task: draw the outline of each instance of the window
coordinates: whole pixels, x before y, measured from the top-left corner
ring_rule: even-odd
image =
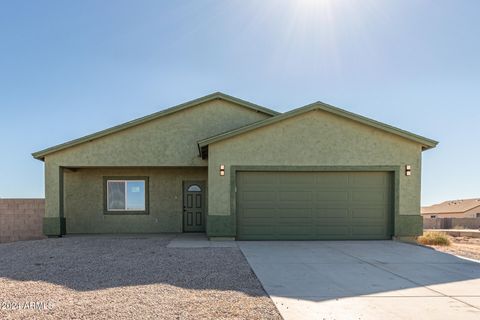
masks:
[[[189,192],[201,192],[201,188],[197,185],[190,185],[187,190]]]
[[[430,218],[436,218],[436,215],[431,215]]]
[[[133,177],[125,178],[107,177],[105,180],[105,213],[112,214],[147,214],[148,202],[148,179],[143,177],[141,178]]]
[[[476,213],[476,217],[479,218],[480,218],[480,213]]]

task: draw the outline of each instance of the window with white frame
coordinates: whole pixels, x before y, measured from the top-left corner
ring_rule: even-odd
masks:
[[[125,211],[146,212],[146,179],[139,180],[135,179],[130,180],[128,179],[108,179],[106,182],[106,209],[110,212],[120,212]]]

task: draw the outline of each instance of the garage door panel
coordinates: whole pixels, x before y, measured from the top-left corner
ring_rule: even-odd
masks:
[[[256,217],[252,218],[245,218],[245,219],[241,225],[239,225],[239,228],[246,227],[249,229],[252,227],[259,227],[272,228],[278,223],[273,224],[271,223],[272,219],[271,217]]]
[[[272,205],[275,203],[277,202],[267,201],[243,201],[241,206],[239,206],[241,210],[246,209],[269,209],[277,207]]]
[[[355,236],[368,236],[381,237],[385,237],[385,228],[380,224],[378,225],[360,225],[352,227],[352,234]]]
[[[273,208],[268,207],[266,208],[245,208],[241,210],[243,217],[248,218],[266,218],[271,219],[275,218],[279,215],[278,214],[277,210]]]
[[[272,175],[268,172],[242,172],[241,176],[238,177],[238,182],[243,185],[254,185],[273,184],[277,184],[278,182],[278,176]]]
[[[380,203],[386,200],[387,196],[383,189],[378,189],[374,190],[358,190],[352,191],[352,200],[354,201],[371,203],[372,202],[376,203]]]
[[[315,200],[320,201],[347,201],[349,197],[348,191],[342,190],[336,190],[338,191],[332,190],[329,191],[327,190],[323,191],[319,191],[315,192]]]
[[[315,233],[322,236],[327,237],[337,236],[340,237],[348,237],[349,233],[349,227],[341,224],[323,224],[321,225],[317,225],[315,228],[316,232]]]
[[[315,227],[310,224],[296,224],[284,223],[286,224],[277,225],[275,229],[275,233],[279,235],[299,235],[297,236],[306,235],[313,235],[315,232]]]
[[[284,201],[303,202],[307,201],[311,201],[313,197],[313,192],[308,190],[304,190],[306,191],[278,191],[279,197],[278,201],[279,200],[280,202]]]
[[[289,209],[311,209],[312,207],[312,203],[308,201],[279,201],[274,205],[278,208]]]
[[[286,184],[277,184],[279,185],[275,185],[275,189],[279,191],[288,192],[303,192],[307,193],[312,191],[312,189],[314,186],[314,184],[305,184],[301,185],[295,184],[296,185]]]
[[[310,217],[307,216],[303,217],[305,219],[299,219],[296,217],[290,216],[286,216],[288,217],[280,217],[278,218],[276,223],[274,224],[277,226],[282,226],[280,225],[286,226],[293,225],[291,226],[298,225],[308,225],[306,226],[312,225],[312,221]]]
[[[260,217],[261,216],[258,216],[254,217],[245,217],[245,218],[242,222],[241,226],[245,225],[246,226],[259,225],[272,226],[276,224],[272,224],[272,217],[268,216],[264,216]],[[277,219],[274,220],[277,221]]]
[[[276,193],[274,192],[269,192],[263,191],[259,190],[261,191],[252,191],[244,192],[243,191],[241,200],[252,201],[275,201],[276,199]]]
[[[314,216],[319,219],[330,218],[347,218],[349,215],[349,209],[347,208],[336,208],[334,207],[330,208],[320,207],[320,206],[316,208]]]
[[[316,201],[312,203],[314,209],[318,211],[322,210],[323,209],[346,209],[350,208],[350,202],[348,201]]]
[[[385,235],[369,234],[355,234],[354,237],[355,240],[386,240]],[[342,239],[337,239],[340,240]]]
[[[325,172],[321,175],[313,174],[315,178],[315,183],[318,187],[323,188],[321,187],[330,188],[343,188],[349,185],[349,179],[348,175],[344,175],[340,176],[335,172]]]
[[[386,186],[387,182],[387,178],[384,173],[385,172],[359,172],[354,175],[350,176],[350,183],[352,187],[362,187],[362,188],[370,186],[379,186],[383,187]]]
[[[351,209],[351,216],[354,220],[356,218],[363,219],[367,218],[370,219],[379,219],[384,220],[387,216],[389,211],[385,208],[353,208],[355,209]]]
[[[376,228],[383,228],[383,219],[352,219],[352,222],[351,227],[354,229],[358,227],[361,228],[365,228],[369,227]]]
[[[356,201],[350,200],[352,201],[347,202],[349,208],[362,208],[360,209],[369,208],[385,208],[390,211],[389,201],[388,196],[386,199],[382,199],[378,201],[372,202],[374,201]]]
[[[272,186],[276,184],[247,184],[244,186],[248,186],[249,193],[250,192],[265,192],[265,190],[271,190]]]
[[[278,176],[278,183],[284,185],[303,185],[307,184],[311,185],[315,184],[315,177],[307,173],[300,173],[290,172],[292,173],[287,173]]]
[[[316,218],[312,219],[312,224],[320,228],[330,228],[330,226],[335,226],[335,228],[341,227],[347,229],[349,228],[349,219],[347,218],[329,218],[315,219]]]
[[[275,210],[279,218],[289,218],[289,217],[297,219],[300,218],[312,218],[312,209],[310,208],[292,208],[294,209],[286,208],[280,208]]]
[[[387,172],[238,172],[237,177],[237,195],[238,235],[239,239],[252,240],[259,240],[330,239],[334,240],[345,239],[388,239],[391,235],[390,222],[392,218],[392,175]]]
[[[270,225],[266,225],[254,224],[256,225],[251,225],[247,227],[243,227],[239,228],[239,231],[242,235],[242,237],[248,235],[255,235],[259,236],[266,235],[270,235],[275,234],[274,229],[274,227]]]

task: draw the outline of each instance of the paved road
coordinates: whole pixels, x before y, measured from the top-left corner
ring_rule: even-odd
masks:
[[[480,319],[480,263],[466,260],[418,246],[390,241],[344,241],[266,242],[238,242],[239,246],[259,279],[285,319],[390,319],[430,319]]]

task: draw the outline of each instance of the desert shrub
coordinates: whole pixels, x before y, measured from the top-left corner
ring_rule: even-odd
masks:
[[[425,232],[422,236],[418,237],[417,241],[421,244],[428,245],[435,245],[446,246],[450,245],[451,242],[447,234],[442,232]]]

